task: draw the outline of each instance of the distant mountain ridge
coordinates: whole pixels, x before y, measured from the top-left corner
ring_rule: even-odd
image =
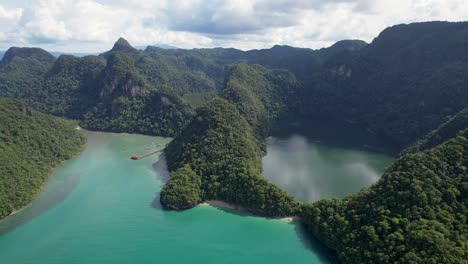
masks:
[[[222,91],[227,74],[232,66],[239,63],[259,64],[270,69],[284,69],[294,74],[301,86],[297,91],[296,114],[309,118],[330,118],[357,123],[382,136],[400,148],[407,146],[436,127],[467,105],[467,91],[457,88],[467,84],[465,77],[468,71],[468,60],[465,52],[468,23],[428,22],[396,26],[386,29],[370,44],[357,40],[339,41],[330,47],[317,50],[277,45],[269,49],[243,51],[230,48],[198,49],[165,49],[149,46],[144,50],[138,50],[122,38],[118,39],[111,50],[93,58],[97,60],[106,59],[110,53],[122,53],[131,58],[136,72],[154,89],[168,91],[181,99],[177,101],[194,108],[204,105],[208,100]],[[41,109],[50,113],[82,119],[85,109],[80,113],[71,113],[35,99],[40,92],[42,98],[48,98],[53,94],[64,94],[65,87],[48,86],[46,90],[40,88],[50,76],[47,72],[55,62],[42,60],[37,56],[44,56],[45,51],[36,50],[38,54],[15,61],[22,66],[3,67],[0,71],[0,96],[30,99]],[[87,88],[92,94],[96,86],[103,85],[99,79],[88,80]],[[6,65],[5,58],[0,64]],[[35,58],[31,63],[25,61]]]
[[[86,53],[68,52],[48,52],[52,55],[57,58],[61,56],[62,55],[69,55],[77,57],[83,57],[91,55],[97,55],[100,53]],[[6,51],[0,51],[0,60],[2,60]]]
[[[355,52],[343,53],[328,60],[303,91],[301,95],[304,99],[300,112],[309,116],[326,116],[361,124],[376,133],[381,135],[401,147],[409,145],[420,137],[428,133],[450,117],[468,106],[468,89],[462,89],[468,85],[468,41],[468,22],[428,22],[394,26],[384,30],[372,43]]]
[[[219,48],[186,50],[180,49],[163,49],[149,46],[143,51],[135,48],[123,38],[118,38],[111,50],[96,56],[88,56],[77,58],[67,55],[61,55],[56,59],[44,50],[36,48],[10,48],[0,64],[0,96],[27,99],[38,109],[53,114],[82,120],[82,126],[94,129],[143,133],[171,136],[189,120],[188,116],[193,112],[192,108],[200,106],[222,90],[224,79],[231,66],[241,62],[257,63],[273,68],[286,68],[297,75],[305,78],[309,73],[319,69],[320,65],[332,54],[346,50],[348,45],[351,50],[363,46],[363,42],[346,41],[328,51],[327,49],[315,50],[295,48],[287,46],[276,46],[270,49],[246,51]],[[159,124],[148,123],[148,104],[158,102],[161,116],[170,117],[171,122],[165,122],[161,119]],[[105,73],[110,67],[116,70]]]

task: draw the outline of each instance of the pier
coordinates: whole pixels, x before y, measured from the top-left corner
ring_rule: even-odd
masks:
[[[133,154],[132,154],[130,158],[133,160],[138,160],[143,158],[157,153],[162,152],[164,151],[166,147],[164,146],[145,154],[140,156]]]

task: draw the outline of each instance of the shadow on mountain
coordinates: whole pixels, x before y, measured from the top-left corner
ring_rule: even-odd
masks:
[[[301,135],[307,138],[311,142],[318,142],[331,147],[344,148],[353,150],[364,151],[379,153],[396,156],[400,150],[391,143],[374,132],[366,129],[356,123],[349,122],[344,120],[320,119],[305,119],[297,118],[291,119],[283,118],[276,121],[272,126],[271,135],[281,140],[289,138],[294,135]]]
[[[308,249],[314,252],[320,259],[322,263],[338,263],[338,260],[336,252],[328,248],[319,241],[314,237],[308,233],[305,227],[300,220],[295,220],[291,223],[294,225],[295,232],[300,239],[304,246]]]

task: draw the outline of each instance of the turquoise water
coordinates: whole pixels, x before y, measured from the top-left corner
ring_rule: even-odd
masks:
[[[130,154],[144,154],[153,142],[164,144],[170,139],[135,135],[129,135],[86,132],[88,136],[88,147],[81,155],[60,165],[50,177],[42,194],[30,205],[15,215],[0,222],[0,263],[7,263],[153,263],[317,263],[323,263],[322,249],[312,241],[305,238],[299,225],[282,221],[240,214],[208,206],[201,206],[182,212],[163,211],[159,204],[158,193],[167,175],[164,158],[158,154],[136,161],[129,160]]]

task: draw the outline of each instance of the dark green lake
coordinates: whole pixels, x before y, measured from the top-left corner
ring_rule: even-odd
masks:
[[[379,179],[385,169],[396,159],[387,153],[395,153],[394,149],[371,132],[363,130],[359,127],[354,125],[322,120],[319,127],[315,123],[311,124],[305,121],[293,123],[281,121],[273,131],[273,136],[268,139],[267,154],[263,159],[263,175],[267,178],[293,195],[301,201],[315,201],[322,198],[342,198],[374,183]]]

